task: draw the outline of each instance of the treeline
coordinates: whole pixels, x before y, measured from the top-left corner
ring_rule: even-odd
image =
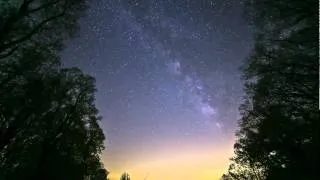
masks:
[[[235,155],[227,173],[223,175],[222,180],[278,180],[289,179],[306,180],[319,179],[319,161],[320,157],[319,140],[319,89],[319,56],[318,1],[314,0],[247,0],[245,13],[252,25],[254,32],[254,47],[243,68],[246,94],[240,109],[242,117],[239,121],[240,129],[236,134],[237,140],[234,146]]]
[[[95,79],[83,73],[78,68],[62,68],[59,55],[63,47],[63,41],[76,35],[78,28],[77,19],[87,10],[87,0],[10,0],[6,1],[0,0],[0,7],[0,180],[78,180],[82,179],[99,180],[105,180],[108,174],[100,160],[100,155],[104,147],[103,142],[105,137],[99,125],[100,118],[94,103],[95,87]]]

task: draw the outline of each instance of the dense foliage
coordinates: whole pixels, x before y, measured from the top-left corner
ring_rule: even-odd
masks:
[[[236,135],[238,139],[234,145],[235,156],[227,174],[222,177],[222,179],[317,179],[319,163],[318,161],[320,153],[319,144],[319,96],[318,92],[319,65],[318,42],[319,38],[318,31],[318,1],[312,0],[252,0],[246,2],[246,14],[252,24],[254,32],[254,49],[244,65],[245,92],[246,92],[245,100],[240,109],[242,117],[239,122],[240,128]]]
[[[77,20],[83,13],[87,6],[86,0],[0,0],[0,59],[9,56],[18,50],[24,48],[28,45],[49,46],[53,49],[57,50],[61,50],[62,44],[62,40],[68,37],[77,35],[78,25]]]
[[[0,82],[0,179],[6,180],[17,179],[45,179],[49,180],[64,179],[76,179],[105,180],[108,174],[100,160],[100,155],[103,148],[104,135],[99,123],[100,118],[94,103],[95,81],[92,77],[84,74],[77,68],[61,68],[59,54],[62,49],[63,40],[70,35],[75,35],[77,27],[77,18],[85,10],[86,2],[81,0],[22,0],[18,1],[12,0],[10,1],[0,1]]]

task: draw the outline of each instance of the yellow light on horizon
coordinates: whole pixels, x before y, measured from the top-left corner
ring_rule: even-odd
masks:
[[[109,180],[118,180],[124,171],[129,173],[132,180],[143,180],[147,177],[147,180],[218,180],[227,169],[228,168],[229,160],[233,153],[232,144],[228,143],[221,145],[217,149],[214,145],[209,146],[187,147],[182,152],[181,150],[177,151],[174,147],[166,147],[151,154],[145,155],[141,154],[140,158],[135,158],[133,162],[128,163],[120,168],[114,168],[110,167],[109,172],[110,170]],[[106,163],[107,169],[108,167],[108,163]]]

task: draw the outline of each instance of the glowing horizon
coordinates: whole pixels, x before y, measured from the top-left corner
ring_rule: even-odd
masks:
[[[160,149],[149,148],[152,153],[146,154],[141,154],[137,157],[133,157],[121,166],[115,167],[113,161],[107,157],[108,151],[105,152],[104,160],[105,166],[110,173],[108,177],[111,180],[119,180],[122,173],[126,172],[130,174],[131,180],[145,179],[150,180],[219,180],[224,172],[225,173],[230,162],[229,159],[233,154],[233,141],[229,141],[219,145],[214,143],[210,144],[201,144],[193,146],[198,143],[192,142],[188,145],[186,143],[183,147],[177,148],[174,147],[173,143],[170,143],[166,146],[164,146]]]
[[[108,177],[112,180],[118,180],[123,172],[128,172],[133,180],[142,180],[147,175],[147,180],[218,180],[228,167],[229,159],[233,155],[234,133],[239,115],[238,109],[243,93],[243,87],[239,68],[251,49],[252,41],[250,28],[241,16],[243,3],[236,1],[231,2],[222,0],[211,1],[172,1],[154,0],[142,1],[138,0],[130,1],[90,1],[90,9],[86,17],[81,20],[81,36],[69,45],[64,53],[64,63],[68,66],[76,66],[95,77],[97,86],[96,103],[102,117],[101,125],[106,135],[106,149],[103,153],[102,157],[105,167],[110,173]]]

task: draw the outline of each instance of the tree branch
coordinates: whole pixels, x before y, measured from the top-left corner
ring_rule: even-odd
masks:
[[[46,23],[54,20],[65,15],[65,9],[63,12],[57,15],[51,17],[44,20],[40,23],[32,30],[24,36],[16,40],[10,42],[6,44],[2,44],[4,45],[0,46],[0,50],[3,49],[1,50],[5,49],[9,48],[9,47],[19,43],[23,42],[27,40],[34,34],[40,30]]]
[[[13,15],[9,17],[9,19],[5,20],[7,21],[3,23],[3,25],[0,30],[0,35],[4,35],[7,34],[8,30],[9,32],[10,30],[14,24],[24,16],[27,11],[29,6],[34,0],[25,0],[20,7],[16,14]]]
[[[1,59],[5,58],[13,54],[18,48],[17,46],[13,48],[8,52],[4,54],[0,54],[0,59]]]
[[[36,12],[46,8],[59,2],[61,0],[57,0],[55,1],[41,5],[41,6],[35,8],[28,11],[27,14],[35,13]]]

